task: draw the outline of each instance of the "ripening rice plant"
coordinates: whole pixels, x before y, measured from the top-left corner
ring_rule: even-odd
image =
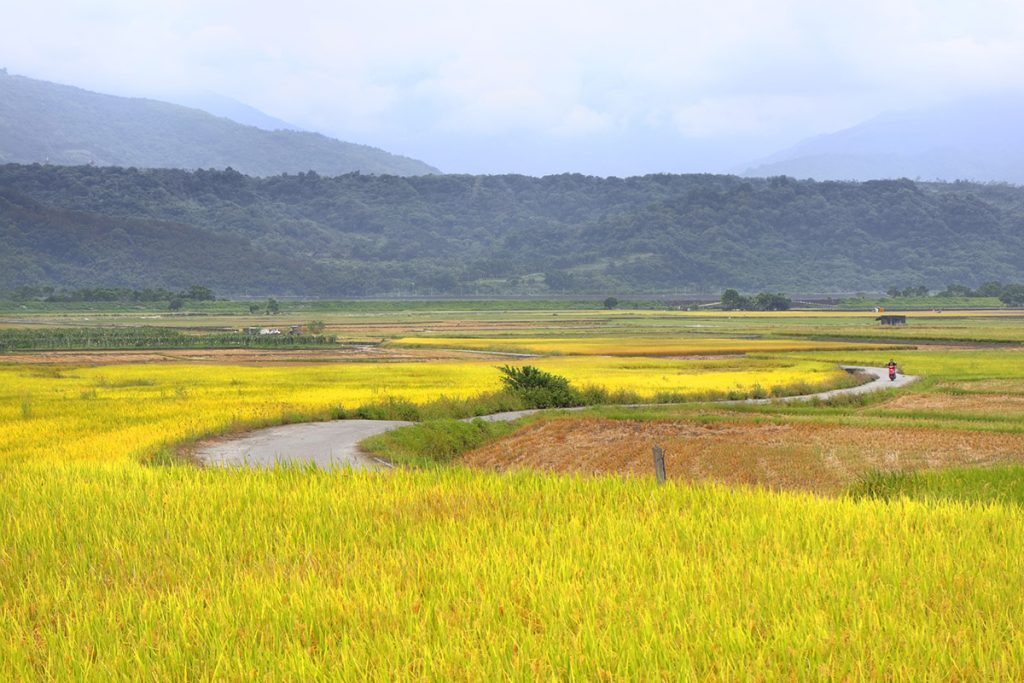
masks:
[[[746,339],[697,337],[691,338],[626,336],[620,337],[587,336],[583,337],[406,337],[395,339],[391,343],[398,346],[507,351],[542,354],[631,356],[670,356],[757,353],[820,350],[842,350],[892,348],[888,344],[784,339]]]
[[[489,362],[436,363],[361,363],[271,367],[170,364],[155,364],[67,368],[0,366],[0,458],[21,461],[113,461],[141,457],[164,446],[230,429],[324,418],[361,406],[394,398],[423,403],[442,397],[463,398],[501,389],[498,366]],[[578,357],[538,361],[541,368],[564,375],[579,386],[596,385],[612,390],[627,389],[649,397],[661,392],[743,391],[798,381],[828,382],[844,374],[832,364],[809,362],[795,363],[761,360],[693,363],[683,361]]]
[[[458,469],[374,474],[289,468],[263,471],[89,465],[25,467],[0,464],[0,680],[253,680],[705,680],[772,679],[1021,680],[1024,676],[1024,516],[1016,507],[839,500],[712,486],[656,485],[651,478],[549,477],[534,474],[494,475]]]

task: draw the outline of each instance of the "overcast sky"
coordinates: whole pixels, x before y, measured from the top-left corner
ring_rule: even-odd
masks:
[[[570,1],[350,0],[37,0],[7,4],[0,22],[0,65],[17,74],[123,95],[162,96],[172,92],[208,90],[232,97],[306,128],[423,159],[447,172],[542,174],[573,171],[603,175],[730,170],[807,137],[852,125],[883,111],[910,108],[991,90],[1024,90],[1024,0],[861,0],[852,3],[823,0]]]

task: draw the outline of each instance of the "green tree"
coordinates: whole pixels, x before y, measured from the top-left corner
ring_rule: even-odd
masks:
[[[498,368],[502,374],[501,380],[508,392],[522,399],[527,405],[537,408],[567,407],[581,405],[582,401],[580,394],[570,384],[567,378],[544,371],[532,366],[515,367],[506,365]]]
[[[1019,307],[1024,306],[1024,284],[1010,284],[1004,286],[1001,294],[998,298],[1007,306]]]
[[[279,312],[280,308],[279,303],[273,298],[268,298],[266,305],[266,310],[268,314],[275,314]]]
[[[790,299],[781,293],[775,293],[761,292],[753,299],[753,306],[756,310],[771,311],[778,311],[789,310],[792,303]]]
[[[604,308],[609,310],[614,309],[618,307],[620,302],[616,297],[607,297],[603,302]]]
[[[977,295],[983,297],[998,297],[1002,296],[1004,290],[1004,286],[1002,283],[995,281],[990,281],[982,284],[977,290]]]
[[[567,291],[573,286],[573,278],[572,274],[562,270],[545,272],[544,277],[544,281],[550,291]]]
[[[204,286],[192,285],[183,296],[196,301],[211,301],[215,300],[215,296],[212,290]]]
[[[952,297],[971,297],[976,296],[976,293],[968,287],[961,284],[952,283],[947,286],[944,291],[936,293],[935,296]]]
[[[721,305],[724,310],[747,310],[750,306],[750,300],[746,297],[740,295],[738,291],[734,289],[726,289],[723,293],[721,299]]]

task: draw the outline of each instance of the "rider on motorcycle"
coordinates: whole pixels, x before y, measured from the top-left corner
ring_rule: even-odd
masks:
[[[890,381],[894,381],[896,377],[897,370],[897,366],[894,360],[890,359],[887,365],[889,376]]]

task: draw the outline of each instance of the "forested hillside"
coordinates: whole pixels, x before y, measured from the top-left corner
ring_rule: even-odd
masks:
[[[329,296],[411,293],[422,294],[721,291],[722,287],[793,292],[867,291],[899,286],[1024,280],[1024,189],[1005,185],[925,184],[908,181],[822,182],[701,175],[659,175],[622,179],[565,175],[536,178],[517,176],[322,176],[312,173],[252,179],[237,172],[0,165],[0,289],[26,285],[164,287],[175,289],[202,282],[224,294],[299,294]]]
[[[318,134],[291,130],[266,131],[194,109],[148,99],[117,97],[13,75],[0,68],[0,162],[107,165],[158,168],[234,168],[254,176],[313,170],[333,175],[355,171],[404,175],[436,173],[437,169],[417,160],[394,155],[372,147],[339,141]]]

